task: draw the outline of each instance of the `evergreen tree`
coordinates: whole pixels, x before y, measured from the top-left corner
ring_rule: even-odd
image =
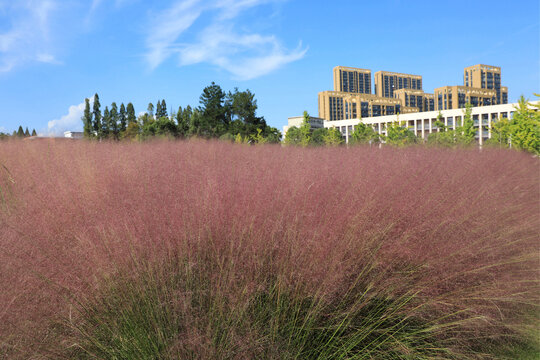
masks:
[[[111,103],[111,108],[109,116],[109,129],[111,137],[112,138],[118,139],[119,137],[119,119],[118,108],[116,102]]]
[[[130,101],[127,106],[127,121],[129,124],[138,122],[135,114],[135,110],[133,105]]]
[[[23,126],[19,126],[18,130],[17,131],[17,136],[21,138],[24,137],[24,131],[22,127]]]
[[[119,129],[122,133],[123,132],[125,131],[127,126],[127,122],[126,109],[124,104],[122,102],[121,104],[119,114]]]
[[[29,133],[28,127],[26,127],[24,135],[25,137],[29,137],[30,135],[30,131]]]
[[[156,102],[155,114],[156,119],[158,119],[162,117],[162,113],[161,102],[158,98],[157,104]]]
[[[154,105],[151,103],[149,103],[147,109],[147,113],[151,119],[152,118],[154,117]]]
[[[36,130],[34,128],[31,134],[31,136],[37,136]]]
[[[88,98],[86,98],[85,101],[85,108],[82,120],[83,120],[83,127],[84,137],[87,138],[91,138],[93,133],[92,128],[92,114],[90,108],[90,102]]]
[[[226,110],[224,106],[225,94],[219,85],[212,82],[211,85],[206,87],[200,97],[200,105],[199,110],[201,114],[200,119],[199,134],[205,137],[210,137],[219,136],[226,132],[227,129],[226,124]]]
[[[108,107],[106,105],[103,115],[101,130],[100,138],[105,139],[109,137],[111,129],[110,128],[110,113]]]
[[[96,93],[94,97],[93,110],[93,129],[96,134],[97,134],[98,138],[101,138],[102,132],[101,128],[102,126],[101,122],[102,118],[100,107],[99,97],[97,93]]]
[[[166,104],[165,100],[163,99],[161,103],[161,117],[168,117],[167,105]]]

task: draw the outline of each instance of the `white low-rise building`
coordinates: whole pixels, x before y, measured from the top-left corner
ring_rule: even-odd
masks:
[[[336,127],[341,133],[347,143],[357,124],[361,122],[372,126],[380,135],[386,135],[386,128],[388,124],[399,122],[405,127],[409,128],[417,136],[423,139],[427,139],[428,134],[439,131],[435,124],[440,114],[442,117],[441,122],[444,122],[445,126],[451,129],[454,129],[461,124],[465,113],[465,109],[453,109],[449,110],[422,112],[364,118],[362,119],[353,119],[329,121],[324,120],[322,125],[326,128]],[[476,107],[472,108],[471,116],[477,131],[476,138],[481,146],[486,139],[491,138],[491,128],[493,123],[499,119],[506,118],[512,118],[518,104],[514,103],[506,104]],[[298,117],[289,118],[289,126],[297,126],[296,124]],[[531,102],[537,105],[540,101]],[[290,119],[295,119],[292,125]]]
[[[79,139],[83,139],[84,135],[83,132],[65,131],[64,133],[64,137],[66,138]]]

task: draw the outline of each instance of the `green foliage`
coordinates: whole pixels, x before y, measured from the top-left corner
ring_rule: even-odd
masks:
[[[456,121],[455,129],[451,129],[445,126],[442,120],[443,116],[440,112],[434,125],[438,128],[438,132],[429,134],[427,140],[428,144],[433,145],[447,147],[468,146],[474,143],[475,139],[476,131],[474,127],[474,122],[471,115],[472,113],[472,105],[467,102],[464,112],[463,120],[459,125]]]
[[[341,132],[336,128],[334,127],[330,127],[326,132],[323,137],[324,141],[324,144],[330,146],[336,146],[340,145],[344,143]]]
[[[387,125],[385,140],[387,144],[395,146],[405,146],[415,144],[418,140],[414,133],[408,128],[404,122],[400,122],[398,118],[398,120],[392,123]]]
[[[82,119],[83,123],[83,133],[85,138],[89,138],[93,137],[92,118],[92,114],[90,108],[90,102],[88,98],[86,98],[85,101],[85,107],[83,117]]]
[[[31,135],[32,136],[37,136],[36,130],[34,129],[33,128]]]
[[[134,123],[137,121],[133,104],[130,102],[129,104],[128,102],[126,113],[127,111],[127,122],[130,123]]]
[[[120,109],[118,117],[119,127],[119,132],[123,132],[126,130],[127,124],[127,117],[125,105],[122,102],[120,108]]]
[[[102,132],[101,126],[102,127],[101,121],[102,117],[100,108],[101,104],[100,103],[98,94],[97,93],[94,95],[93,112],[93,130],[96,135],[100,138],[101,138]]]
[[[19,127],[16,134],[17,136],[18,137],[23,138],[24,136],[24,131],[22,127],[23,126],[19,126]]]
[[[85,137],[90,138],[95,136],[99,139],[147,139],[154,136],[173,138],[197,137],[212,138],[235,138],[239,133],[243,142],[248,141],[256,143],[280,143],[282,135],[278,129],[268,126],[264,118],[257,115],[257,102],[253,93],[249,90],[239,91],[236,87],[233,92],[226,94],[219,85],[213,83],[204,89],[200,99],[201,106],[194,109],[189,105],[184,109],[180,106],[176,114],[173,110],[169,116],[165,100],[158,100],[155,107],[153,103],[148,104],[147,112],[136,118],[134,106],[131,102],[124,106],[123,102],[119,107],[113,102],[110,107],[106,107],[102,117],[100,107],[99,96],[95,93],[93,111],[90,112],[89,99],[86,99],[85,113],[81,119],[85,130]]]
[[[318,128],[312,131],[310,145],[317,146],[321,146],[325,145],[325,137],[327,136],[328,130],[329,129],[322,127],[324,128]]]
[[[349,145],[364,144],[371,144],[380,142],[380,135],[374,130],[372,126],[365,124],[361,122],[356,125],[354,131],[350,136]]]
[[[299,128],[295,126],[291,126],[287,131],[285,136],[284,143],[287,145],[300,145],[301,143],[301,133]]]
[[[307,111],[304,111],[303,116],[303,121],[299,129],[300,133],[300,145],[305,147],[309,145],[310,144],[311,136],[311,130],[310,117]]]

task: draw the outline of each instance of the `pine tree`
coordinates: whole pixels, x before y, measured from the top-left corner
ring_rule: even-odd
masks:
[[[37,136],[36,130],[34,128],[31,134],[31,136]]]
[[[17,131],[17,136],[20,137],[24,137],[24,131],[22,127],[23,126],[19,126],[18,130]]]
[[[30,135],[30,133],[27,126],[24,133],[25,138],[26,137],[29,137]]]
[[[147,108],[147,112],[150,118],[153,118],[154,114],[154,105],[151,103],[149,103]]]
[[[127,122],[130,123],[136,123],[137,121],[136,115],[135,114],[135,110],[133,105],[130,101],[127,106]]]
[[[162,117],[162,114],[161,103],[159,99],[156,104],[155,116],[157,120],[158,119]]]
[[[109,130],[112,138],[118,139],[119,131],[119,118],[117,105],[114,101],[111,105],[111,108],[109,116]]]
[[[122,103],[120,107],[119,116],[119,121],[120,131],[123,132],[125,131],[127,127],[127,123],[126,110],[125,105]]]
[[[86,138],[91,138],[93,134],[92,127],[92,114],[90,110],[90,103],[88,98],[86,98],[85,101],[85,107],[84,114],[82,120],[83,120],[84,136]]]
[[[106,105],[104,112],[103,111],[103,116],[101,128],[101,134],[100,138],[108,138],[110,134],[110,130],[111,130],[109,126],[110,124],[110,113],[108,108]]]
[[[93,112],[93,129],[96,134],[97,134],[98,138],[101,138],[102,134],[102,122],[101,124],[102,117],[100,107],[99,97],[97,93],[94,95]]]
[[[168,117],[167,105],[166,104],[165,100],[163,99],[161,103],[161,117]]]

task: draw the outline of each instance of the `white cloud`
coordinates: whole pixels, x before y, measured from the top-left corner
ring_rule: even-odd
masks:
[[[0,3],[0,21],[7,25],[6,30],[0,33],[0,72],[6,72],[11,70],[17,65],[33,61],[44,62],[52,64],[58,63],[51,51],[51,42],[49,38],[50,17],[56,7],[56,0],[19,0],[11,2],[4,1]]]
[[[308,49],[299,44],[296,49],[290,50],[285,49],[274,35],[265,36],[247,31],[239,32],[235,29],[235,19],[245,10],[278,0],[216,0],[212,1],[194,0],[177,1],[172,7],[155,16],[161,20],[151,27],[146,40],[147,48],[146,59],[152,70],[172,55],[177,56],[179,65],[182,66],[205,62],[212,64],[229,72],[237,79],[244,80],[255,78],[269,73],[286,64],[303,58]],[[191,43],[179,42],[182,34],[186,32],[203,14],[210,12],[216,13],[209,25],[203,28],[195,37],[195,41]]]
[[[62,136],[65,131],[82,131],[83,127],[82,121],[81,119],[84,113],[85,106],[85,102],[75,105],[70,106],[67,114],[57,119],[48,122],[46,133],[43,135],[52,136]],[[93,104],[93,97],[89,97],[90,101],[91,108]]]

